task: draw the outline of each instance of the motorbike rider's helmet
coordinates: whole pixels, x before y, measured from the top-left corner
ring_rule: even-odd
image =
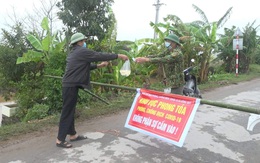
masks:
[[[170,34],[164,38],[165,41],[169,40],[174,42],[178,44],[179,45],[181,45],[179,41],[179,37],[177,35],[173,34]]]
[[[83,34],[81,33],[76,33],[72,35],[70,41],[70,46],[80,41],[85,40],[88,38]]]

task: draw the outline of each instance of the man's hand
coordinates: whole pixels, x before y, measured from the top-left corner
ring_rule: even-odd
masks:
[[[135,57],[135,62],[138,63],[142,63],[149,62],[151,60],[149,58],[145,57],[137,57],[136,59]]]
[[[118,58],[122,59],[124,61],[128,60],[128,56],[127,56],[123,54],[118,54]]]
[[[101,62],[100,64],[97,64],[97,68],[107,67],[106,66],[110,63],[106,61],[103,61],[105,62]]]

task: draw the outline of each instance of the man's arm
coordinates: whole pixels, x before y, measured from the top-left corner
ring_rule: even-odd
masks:
[[[140,57],[136,58],[136,62],[139,63],[143,63],[147,62],[154,63],[175,63],[180,62],[180,58],[182,58],[182,54],[180,53],[174,53],[167,55],[163,57],[150,58],[146,57]]]
[[[104,62],[99,63],[101,64],[97,64],[97,68],[101,68],[105,67],[110,63],[106,61]]]

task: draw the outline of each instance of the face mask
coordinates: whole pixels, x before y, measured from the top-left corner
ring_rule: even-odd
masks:
[[[87,46],[85,42],[84,41],[83,47],[86,48]]]
[[[171,47],[169,42],[165,42],[165,47],[169,49],[173,48]]]

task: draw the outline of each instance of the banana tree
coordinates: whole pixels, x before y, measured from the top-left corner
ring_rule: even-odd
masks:
[[[185,67],[186,67],[190,66],[191,62],[190,63],[191,59],[195,59],[195,61],[198,61],[198,58],[197,53],[202,50],[201,49],[200,43],[195,37],[199,31],[200,27],[193,25],[195,24],[187,23],[183,23],[180,19],[180,18],[175,15],[168,15],[164,20],[165,22],[170,24],[171,26],[168,27],[170,31],[171,31],[180,36],[180,40],[182,44],[181,48],[184,56],[184,63]]]
[[[249,64],[252,63],[252,60],[254,56],[259,55],[257,48],[258,44],[259,46],[259,41],[257,38],[257,29],[259,26],[259,25],[256,27],[253,27],[255,22],[251,23],[253,24],[249,24],[244,28],[243,33],[243,49],[240,53],[239,58],[239,68],[241,73],[247,73],[249,70]]]
[[[233,49],[233,42],[234,36],[233,36],[236,30],[236,28],[234,25],[231,29],[227,28],[224,29],[224,33],[223,35],[219,35],[220,39],[220,41],[218,44],[219,49],[219,53],[217,57],[218,59],[223,61],[223,65],[224,71],[230,73],[235,70],[235,53]]]
[[[202,19],[202,21],[195,21],[191,23],[195,26],[196,26],[200,27],[198,31],[199,32],[196,32],[194,37],[195,37],[198,42],[200,42],[201,50],[203,50],[199,53],[200,55],[200,64],[201,62],[199,76],[201,82],[206,81],[207,81],[208,77],[207,78],[208,70],[209,66],[212,55],[217,51],[218,47],[218,42],[220,41],[217,37],[217,29],[219,29],[228,19],[231,13],[232,9],[232,7],[228,9],[224,15],[218,21],[210,23],[207,18],[205,14],[200,8],[195,5],[193,5],[193,7],[197,13],[199,13]]]
[[[121,41],[116,43],[115,45],[113,44],[106,45],[104,42],[103,47],[110,47],[106,50],[117,54],[124,54],[128,56],[129,58],[131,69],[131,73],[128,77],[120,75],[120,70],[123,65],[124,61],[118,60],[111,61],[109,66],[105,68],[101,69],[95,70],[92,74],[91,80],[96,81],[100,81],[98,82],[120,85],[132,86],[137,87],[141,86],[140,83],[142,83],[144,79],[147,74],[151,73],[154,68],[151,66],[142,67],[142,65],[139,65],[134,62],[134,58],[147,55],[149,54],[149,51],[155,47],[150,44],[154,40],[152,39],[141,39],[143,40],[129,41]],[[102,93],[103,88],[101,89],[99,88]]]
[[[44,78],[43,73],[49,73],[52,75],[61,75],[65,68],[61,68],[63,63],[64,58],[58,59],[62,57],[66,56],[63,49],[65,44],[65,40],[61,41],[62,39],[60,33],[52,34],[49,27],[48,19],[44,18],[41,23],[42,31],[42,36],[32,33],[27,35],[27,39],[31,45],[32,48],[27,51],[28,52],[23,53],[22,57],[17,58],[16,64],[20,64],[37,65],[33,70],[33,72],[27,74],[23,77],[19,86],[19,90],[16,95],[16,97],[18,100],[19,108],[25,109],[24,113],[26,113],[28,109],[32,108],[36,104],[46,104],[50,107],[49,111],[53,110],[54,111],[61,106],[60,95],[61,95],[60,91],[61,83],[56,81],[52,79],[48,79]]]
[[[199,41],[199,45],[201,50],[198,54],[199,54],[199,59],[200,65],[199,78],[201,82],[206,81],[207,81],[207,78],[208,70],[213,53],[217,51],[218,47],[217,46],[218,41],[216,38],[217,32],[216,34],[217,28],[217,23],[215,22],[213,22],[211,26],[208,25],[203,27],[199,29],[199,32],[195,33],[195,36],[198,43]],[[207,34],[208,31],[210,32]],[[211,28],[211,31],[209,31],[210,30]]]
[[[46,17],[42,20],[41,25],[41,26],[43,30],[43,34],[45,34],[45,35],[42,39],[38,36],[36,34],[32,34],[32,33],[27,35],[27,38],[31,45],[32,45],[33,49],[28,50],[27,52],[22,55],[22,57],[18,57],[17,62],[15,63],[19,64],[29,62],[35,62],[39,63],[48,64],[49,59],[51,54],[57,52],[59,52],[63,50],[65,44],[65,40],[63,41],[62,42],[60,36],[58,36],[58,33],[56,33],[52,35],[49,27],[49,23],[47,17]]]
[[[154,39],[141,39],[133,42],[129,41],[125,41],[119,42],[115,48],[118,53],[126,54],[129,58],[131,63],[131,69],[132,73],[131,74],[128,78],[132,79],[129,84],[133,86],[136,86],[136,84],[141,83],[145,83],[149,82],[149,76],[154,72],[155,66],[153,65],[148,65],[144,66],[144,65],[137,64],[134,62],[134,58],[139,57],[146,56],[152,54],[157,53],[158,48],[154,42]]]

